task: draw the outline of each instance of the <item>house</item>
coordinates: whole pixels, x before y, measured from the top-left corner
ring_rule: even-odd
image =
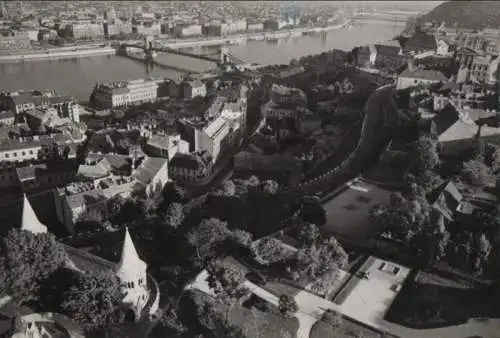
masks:
[[[156,157],[161,157],[166,158],[170,160],[174,157],[177,152],[186,154],[189,153],[189,143],[181,139],[180,134],[173,134],[164,136],[160,135],[154,135],[146,141],[145,150],[149,155]]]
[[[466,149],[470,149],[475,143],[478,136],[485,141],[496,144],[500,144],[500,128],[485,126],[480,127],[476,124],[468,111],[463,109],[453,112],[453,108],[449,106],[444,111],[436,115],[434,129],[438,137],[438,142],[440,143],[442,155],[452,155],[457,154]]]
[[[452,45],[446,38],[442,37],[436,39],[437,48],[436,50],[436,54],[439,55],[443,56],[447,56],[453,53],[452,46]]]
[[[434,36],[423,32],[418,29],[413,36],[409,40],[405,42],[403,47],[402,52],[407,55],[415,55],[427,52],[436,52],[437,46],[436,40]]]
[[[197,182],[202,182],[208,178],[211,175],[213,163],[210,155],[206,152],[197,152],[189,154],[176,153],[170,162],[170,176],[175,180]]]
[[[396,69],[403,65],[406,61],[406,57],[402,54],[402,50],[399,41],[395,40],[391,40],[381,43],[375,44],[374,47],[376,51],[375,64],[374,62],[375,68],[389,68]]]
[[[471,65],[475,56],[480,54],[474,50],[466,47],[462,48],[458,48],[454,53],[454,58],[457,63],[466,67],[469,68]]]
[[[54,188],[58,186],[63,186],[76,179],[77,165],[74,160],[63,160],[61,161],[53,161],[45,163],[33,164],[19,167],[16,169],[17,177],[21,187],[22,191],[27,192],[34,189],[39,190],[41,189],[46,190]]]
[[[428,195],[427,199],[431,207],[431,218],[433,219],[433,223],[437,224],[441,227],[446,225],[454,220],[454,217],[458,209],[464,198],[463,196],[452,181],[448,181],[443,183]]]
[[[14,111],[16,115],[27,111],[35,109],[35,104],[33,95],[30,93],[13,93],[8,96],[7,105],[8,109]]]
[[[9,110],[3,110],[5,111],[0,111],[0,125],[6,126],[10,126],[14,124],[15,122],[15,114],[13,111]]]
[[[397,80],[397,89],[399,90],[420,85],[426,85],[443,82],[444,83],[448,81],[448,79],[441,72],[433,70],[419,69],[414,67],[413,63],[410,61],[408,66],[402,73],[398,75]]]
[[[60,188],[56,188],[53,193],[56,212],[59,221],[65,225],[70,233],[75,233],[75,223],[82,213],[90,210],[101,211],[106,210],[106,202],[111,198],[118,196],[125,198],[129,197],[133,192],[141,191],[150,196],[159,189],[163,188],[169,179],[168,172],[168,160],[164,158],[147,157],[141,157],[111,154],[104,155],[100,154],[89,154],[85,163],[78,167],[77,176],[78,180]]]
[[[182,89],[183,97],[186,99],[191,99],[197,97],[205,97],[207,93],[207,90],[206,86],[202,81],[198,80],[194,80],[190,81],[187,81],[182,83]]]
[[[480,84],[495,84],[497,81],[498,63],[498,56],[487,55],[485,56],[479,55],[475,55],[470,66],[470,73],[469,77],[472,82]]]

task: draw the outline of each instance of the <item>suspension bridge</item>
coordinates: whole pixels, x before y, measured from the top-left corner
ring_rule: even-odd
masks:
[[[146,62],[153,62],[158,52],[184,56],[192,58],[215,63],[218,67],[240,65],[247,63],[244,60],[240,59],[229,53],[228,48],[226,47],[220,47],[216,52],[201,54],[180,50],[165,46],[158,46],[150,35],[149,36],[144,39],[144,44],[140,45],[134,44],[124,43],[120,45],[120,51],[128,55],[128,49],[141,49],[144,53],[144,58]]]

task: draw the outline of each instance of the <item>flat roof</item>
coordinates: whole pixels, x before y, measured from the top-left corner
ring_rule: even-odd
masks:
[[[372,327],[379,327],[384,320],[385,315],[398,294],[399,290],[410,273],[410,269],[404,266],[385,260],[370,256],[358,271],[364,274],[364,278],[353,277],[345,287],[348,291],[341,303],[342,313],[347,316],[353,318],[362,323]],[[393,288],[395,285],[399,285],[398,289]]]
[[[326,223],[323,229],[339,235],[351,238],[362,239],[378,234],[379,229],[375,229],[369,220],[369,213],[371,208],[378,204],[385,204],[389,202],[389,198],[392,193],[391,190],[357,179],[356,179],[347,183],[344,190],[334,197],[323,204],[326,212]]]

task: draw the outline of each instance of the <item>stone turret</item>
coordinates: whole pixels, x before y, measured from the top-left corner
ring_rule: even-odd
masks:
[[[23,198],[23,207],[22,216],[21,229],[24,230],[29,231],[35,234],[43,233],[47,233],[47,227],[40,222],[29,202],[26,195],[24,193]]]
[[[122,286],[122,290],[125,296],[123,300],[123,303],[129,306],[134,311],[136,320],[140,317],[142,311],[148,299],[149,294],[147,286],[147,264],[141,260],[136,250],[129,232],[127,228],[125,234],[120,261],[118,264],[116,274],[120,281]]]

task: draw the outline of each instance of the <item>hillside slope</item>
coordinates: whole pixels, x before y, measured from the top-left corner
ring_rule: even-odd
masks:
[[[447,27],[453,27],[456,22],[458,27],[475,29],[488,28],[496,28],[500,26],[500,1],[449,1],[439,5],[425,15],[421,17],[422,22],[435,22],[439,23],[444,21]]]

